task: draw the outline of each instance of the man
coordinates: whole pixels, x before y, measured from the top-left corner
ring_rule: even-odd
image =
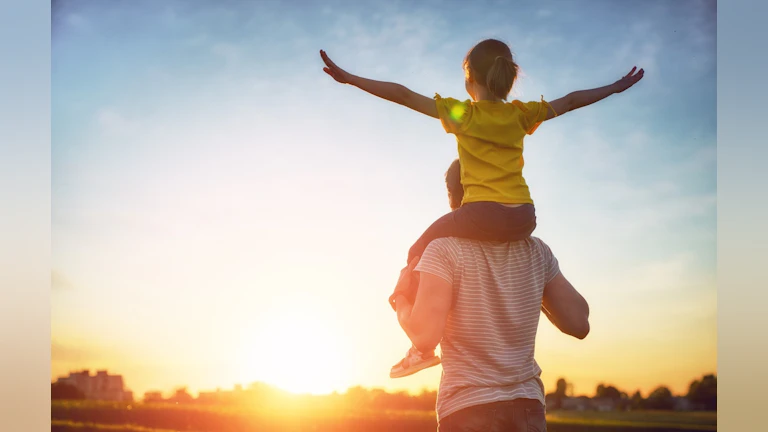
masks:
[[[534,348],[540,310],[563,332],[582,340],[589,332],[588,303],[561,274],[557,260],[547,245],[538,238],[531,238],[511,243],[486,242],[457,238],[441,238],[431,242],[420,259],[415,257],[401,273],[396,291],[406,292],[418,288],[414,302],[408,301],[408,295],[398,295],[395,301],[398,320],[416,348],[428,353],[441,343],[443,373],[439,387],[436,409],[440,431],[546,431],[543,383],[540,379],[541,370],[534,359]],[[463,191],[459,178],[459,163],[456,159],[446,174],[449,199],[454,210],[460,204]]]

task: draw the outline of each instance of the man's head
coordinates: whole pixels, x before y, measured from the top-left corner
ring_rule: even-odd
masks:
[[[463,186],[461,182],[461,168],[459,159],[455,159],[449,167],[445,175],[445,178],[451,210],[457,210],[461,205],[464,194]]]

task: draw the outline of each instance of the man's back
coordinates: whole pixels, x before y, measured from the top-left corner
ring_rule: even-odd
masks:
[[[443,372],[438,395],[437,409],[438,419],[470,406],[517,399],[534,399],[544,403],[544,390],[539,377],[541,370],[534,359],[534,347],[545,285],[559,273],[558,263],[548,246],[538,238],[532,237],[525,240],[509,243],[494,243],[455,238],[436,239],[427,247],[416,270],[440,276],[453,285],[453,304],[447,318],[441,345]]]

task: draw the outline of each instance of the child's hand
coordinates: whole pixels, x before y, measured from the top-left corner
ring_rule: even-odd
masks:
[[[397,284],[393,293],[389,298],[389,302],[393,310],[397,310],[395,302],[398,296],[401,295],[405,296],[409,301],[414,302],[417,289],[418,291],[419,277],[419,272],[413,272],[421,257],[414,257],[409,264],[401,270]]]
[[[615,93],[620,93],[637,83],[637,82],[643,78],[644,72],[642,68],[635,74],[636,67],[635,65],[629,73],[613,84],[615,88]]]
[[[414,257],[408,264],[407,266],[402,269],[400,275],[395,291],[413,292],[417,289],[418,285],[418,278],[419,274],[418,272],[414,273],[414,271],[421,257]]]
[[[337,82],[345,84],[349,84],[350,82],[351,74],[338,67],[334,62],[332,62],[325,52],[324,50],[320,50],[321,57],[326,65],[323,69],[326,73],[336,80]]]

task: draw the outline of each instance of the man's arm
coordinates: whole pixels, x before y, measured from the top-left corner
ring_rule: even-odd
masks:
[[[637,83],[643,77],[644,73],[642,68],[635,74],[636,66],[629,73],[614,83],[603,87],[592,89],[573,92],[563,97],[550,102],[551,109],[547,115],[546,120],[565,114],[567,112],[587,106],[604,99],[613,94],[620,93]]]
[[[417,349],[422,352],[432,352],[442,339],[446,321],[452,303],[452,285],[444,279],[430,273],[420,272],[417,295],[413,305],[405,296],[399,295],[396,301],[397,315],[399,323]],[[410,274],[407,274],[405,280],[410,280]],[[413,270],[410,265],[407,273]]]
[[[550,321],[562,332],[580,339],[584,339],[590,331],[589,320],[589,307],[586,301],[575,289],[560,272],[545,287],[543,297],[542,306],[542,310]]]
[[[340,68],[329,58],[325,52],[321,50],[320,54],[326,66],[323,70],[338,82],[355,86],[375,96],[397,103],[434,118],[438,118],[438,113],[435,100],[412,91],[404,86],[396,83],[377,81],[353,75]]]

